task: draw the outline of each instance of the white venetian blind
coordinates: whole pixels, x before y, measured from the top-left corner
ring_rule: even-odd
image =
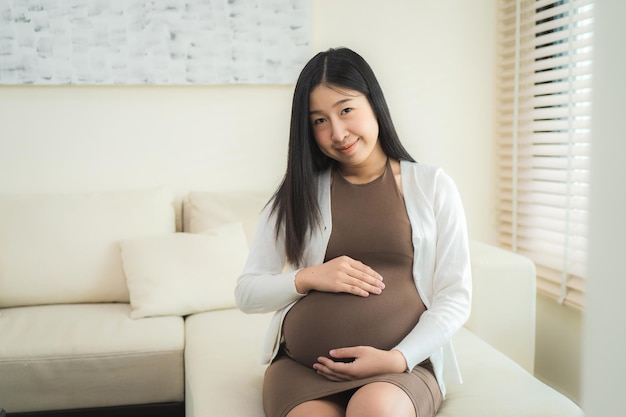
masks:
[[[539,292],[556,297],[560,302],[582,309],[584,302],[587,244],[587,218],[589,187],[589,157],[591,137],[591,101],[593,0],[499,0],[499,81],[497,119],[498,233],[500,244],[532,259],[537,267]]]

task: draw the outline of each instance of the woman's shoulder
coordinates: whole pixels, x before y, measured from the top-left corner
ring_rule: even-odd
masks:
[[[455,183],[442,167],[417,162],[405,161],[401,161],[401,171],[406,180],[415,184],[424,191],[428,190],[456,188]]]
[[[433,178],[440,174],[444,172],[442,168],[438,166],[430,165],[418,162],[416,162],[405,160],[400,161],[402,174],[403,173],[415,176],[421,179],[426,179]]]

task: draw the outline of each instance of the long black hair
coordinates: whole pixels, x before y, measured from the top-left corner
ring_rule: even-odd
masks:
[[[287,167],[283,180],[273,197],[272,212],[277,216],[276,231],[277,238],[284,227],[286,253],[289,262],[294,265],[301,265],[307,236],[313,228],[319,225],[321,214],[318,202],[317,180],[320,173],[329,168],[333,160],[321,152],[315,140],[309,116],[309,96],[313,89],[322,84],[332,87],[357,91],[367,97],[379,124],[379,141],[385,154],[392,159],[415,161],[401,143],[394,127],[384,95],[372,69],[360,55],[348,48],[337,48],[318,53],[305,66],[301,72],[296,84],[292,104]]]

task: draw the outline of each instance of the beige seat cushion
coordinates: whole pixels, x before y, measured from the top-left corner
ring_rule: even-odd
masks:
[[[186,404],[186,415],[190,417],[201,417],[205,415],[263,417],[261,393],[264,368],[259,361],[261,344],[272,314],[258,315],[246,315],[237,310],[224,310],[196,315],[188,318],[186,322],[186,377],[187,381]],[[455,337],[454,343],[465,382],[463,385],[449,385],[447,398],[436,416],[441,417],[574,417],[583,415],[580,409],[571,401],[535,378],[515,362],[489,345],[464,327]]]
[[[186,323],[185,375],[186,381],[186,416],[265,417],[262,406],[261,389],[265,367],[260,362],[261,345],[273,314],[255,315],[247,315],[236,309],[230,309],[199,314],[188,317]]]
[[[184,325],[182,317],[163,317],[134,320],[130,318],[131,310],[129,304],[77,304],[10,308],[3,309],[0,319],[0,405],[9,412],[33,411],[183,401],[184,395],[183,357],[184,341]]]
[[[465,417],[469,416],[496,417],[583,417],[582,410],[573,402],[552,388],[537,379],[515,362],[463,327],[453,340],[464,381],[463,385],[449,385],[447,396],[437,416],[442,417]]]

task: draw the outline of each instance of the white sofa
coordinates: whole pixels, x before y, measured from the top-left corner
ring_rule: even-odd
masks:
[[[260,393],[264,369],[257,360],[270,315],[246,315],[234,308],[233,288],[267,193],[170,192],[160,189],[77,195],[0,196],[0,406],[11,415],[35,415],[56,410],[98,409],[112,415],[133,415],[208,417],[263,417]],[[474,241],[471,246],[474,293],[472,318],[453,340],[466,384],[451,386],[438,417],[576,417],[584,414],[573,402],[533,377],[535,301],[534,266],[526,258]]]

